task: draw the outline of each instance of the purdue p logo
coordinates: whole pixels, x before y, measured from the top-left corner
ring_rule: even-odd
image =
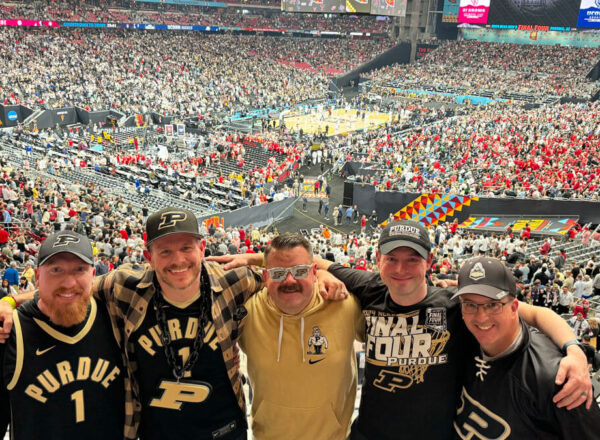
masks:
[[[155,398],[150,402],[150,406],[168,409],[179,410],[184,402],[191,403],[200,403],[206,400],[211,393],[212,389],[209,383],[197,381],[177,382],[163,380],[159,386],[163,391],[161,398]]]
[[[80,243],[80,238],[69,235],[59,235],[56,239],[54,245],[53,243],[53,248],[59,247],[62,246],[67,246],[72,243],[73,244]]]
[[[187,215],[185,212],[177,211],[173,211],[171,212],[166,212],[161,215],[161,223],[159,224],[157,229],[160,230],[165,228],[174,227],[178,222],[187,220]]]

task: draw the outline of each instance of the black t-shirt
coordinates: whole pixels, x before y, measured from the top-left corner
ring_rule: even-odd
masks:
[[[160,440],[190,438],[199,440],[216,438],[223,439],[234,439],[247,430],[247,424],[231,386],[213,323],[209,322],[205,327],[204,344],[189,376],[182,379],[179,385],[168,363],[161,341],[153,302],[149,308],[142,324],[132,335],[131,340],[135,345],[136,361],[139,367],[135,373],[139,384],[142,409],[142,418],[139,431],[141,440]],[[177,366],[188,358],[197,332],[202,299],[199,298],[183,309],[164,302],[167,324],[176,356]],[[212,436],[218,431],[222,434],[217,437]]]
[[[350,291],[359,298],[366,322],[366,371],[358,417],[353,426],[352,438],[375,440],[398,439],[440,440],[453,438],[453,419],[456,411],[465,362],[468,354],[474,352],[477,346],[474,339],[463,325],[458,301],[450,299],[451,293],[447,290],[428,286],[427,297],[419,303],[408,307],[400,306],[393,302],[386,287],[378,274],[350,269],[334,264],[328,270],[345,283]]]
[[[114,339],[106,309],[102,306],[98,307],[92,298],[87,317],[81,324],[67,328],[55,325],[39,309],[35,301],[29,301],[20,307],[8,341],[0,350],[0,358],[2,362],[2,385],[0,393],[1,408],[10,400],[11,410],[0,414],[0,428],[4,428],[11,418],[13,439],[56,439],[117,440],[123,438],[125,407],[124,369],[121,353]]]

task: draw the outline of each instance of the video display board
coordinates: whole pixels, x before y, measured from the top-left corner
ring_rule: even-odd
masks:
[[[488,24],[521,25],[529,25],[552,26],[572,27],[576,26],[577,20],[579,13],[581,0],[492,0],[489,10],[489,15],[487,21]]]
[[[397,16],[404,17],[406,14],[406,9],[407,5],[406,0],[371,0],[371,15],[380,15]]]
[[[282,11],[293,12],[302,12],[325,13],[346,13],[346,4],[345,0],[282,0]]]
[[[346,0],[346,11],[350,13],[362,13],[369,14],[371,11],[371,0]]]
[[[488,21],[488,15],[490,8],[490,0],[460,0],[458,20],[459,23],[486,24]]]

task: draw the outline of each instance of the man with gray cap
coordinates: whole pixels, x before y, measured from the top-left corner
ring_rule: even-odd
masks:
[[[594,401],[590,410],[580,407],[568,411],[564,408],[557,408],[552,402],[553,397],[560,387],[554,381],[562,355],[559,349],[544,335],[521,320],[517,312],[521,304],[516,299],[516,282],[511,272],[497,259],[486,257],[471,258],[460,269],[458,281],[459,290],[454,297],[459,297],[464,323],[480,344],[480,352],[469,359],[463,388],[454,426],[459,437],[463,439],[477,438],[518,439],[534,438],[575,439],[596,438],[600,424],[600,409]]]
[[[0,390],[0,404],[5,410],[0,412],[0,430],[2,436],[10,422],[12,439],[26,439],[57,438],[64,439],[122,439],[124,430],[125,371],[120,351],[114,340],[106,308],[98,307],[92,295],[92,286],[94,274],[92,246],[87,238],[70,231],[63,231],[50,236],[41,244],[35,276],[39,288],[33,300],[27,302],[13,312],[13,326],[6,344],[0,346],[0,360],[2,379]]]
[[[451,300],[452,292],[428,284],[425,275],[432,262],[431,245],[428,230],[416,221],[402,220],[388,223],[381,234],[376,258],[379,274],[347,268],[315,257],[318,268],[327,270],[346,284],[350,291],[358,297],[366,323],[366,371],[358,417],[352,427],[351,440],[382,440],[402,437],[437,440],[454,438],[453,422],[459,396],[465,358],[476,348],[475,343],[463,325],[457,300]],[[581,395],[583,391],[591,393],[591,384],[583,351],[571,346],[568,354],[576,360],[570,365],[576,365],[564,389],[555,399],[561,406],[579,405],[589,400]],[[560,346],[573,337],[568,325],[551,311],[524,305],[522,312],[527,322],[541,326]]]

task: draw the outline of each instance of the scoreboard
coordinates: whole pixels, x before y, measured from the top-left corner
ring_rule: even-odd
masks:
[[[486,24],[495,27],[548,30],[569,30],[574,27],[600,27],[600,0],[460,0],[458,23]]]
[[[382,16],[406,16],[406,10],[407,0],[282,0],[281,10],[289,12],[336,13],[347,13],[368,14]]]

